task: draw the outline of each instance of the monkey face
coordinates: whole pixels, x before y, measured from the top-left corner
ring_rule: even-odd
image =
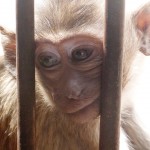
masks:
[[[36,65],[40,75],[41,80],[46,89],[48,95],[52,94],[53,99],[53,103],[54,103],[57,109],[64,113],[70,118],[75,121],[80,122],[86,122],[97,117],[100,111],[99,109],[100,99],[100,85],[101,67],[103,59],[103,46],[101,41],[95,38],[83,35],[79,35],[81,36],[71,37],[63,40],[58,43],[53,43],[49,40],[45,40],[38,42],[37,40],[36,59]]]

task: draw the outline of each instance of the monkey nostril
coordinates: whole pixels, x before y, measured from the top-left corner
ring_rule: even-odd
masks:
[[[79,97],[73,96],[74,95],[70,95],[66,97],[70,100],[79,100]]]
[[[67,98],[70,102],[73,101],[71,102],[75,101],[79,101],[79,98],[75,98],[67,97]]]

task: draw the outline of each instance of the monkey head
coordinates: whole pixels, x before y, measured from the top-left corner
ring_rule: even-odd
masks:
[[[78,120],[80,123],[83,120],[87,120],[92,118],[96,118],[99,114],[100,90],[100,81],[101,69],[103,58],[103,47],[102,42],[95,38],[84,35],[78,35],[64,39],[58,43],[53,43],[49,40],[37,41],[37,46],[35,54],[36,56],[36,64],[40,77],[40,78],[46,89],[46,91],[52,95],[53,102],[58,109],[67,114],[67,116],[74,120]]]

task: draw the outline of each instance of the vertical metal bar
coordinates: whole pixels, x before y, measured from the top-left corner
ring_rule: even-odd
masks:
[[[17,19],[17,52],[18,82],[18,114],[19,112],[18,119],[18,140],[17,149],[20,150],[35,150],[35,75],[34,54],[34,4],[34,0],[17,0]]]
[[[118,150],[119,148],[119,137],[120,115],[120,104],[121,92],[122,62],[123,41],[124,13],[124,0],[106,0],[106,7],[105,30],[105,39],[104,48],[106,53],[105,58],[103,69],[102,81],[101,102],[101,115],[100,134],[100,150]]]

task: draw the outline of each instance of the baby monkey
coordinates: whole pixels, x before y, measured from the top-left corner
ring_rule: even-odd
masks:
[[[99,150],[99,121],[100,115],[99,104],[102,99],[100,99],[101,91],[100,81],[104,56],[103,40],[104,38],[104,0],[43,0],[39,7],[35,0],[35,40],[36,86],[36,150]],[[150,99],[150,96],[145,96],[146,89],[150,87],[150,79],[139,78],[143,75],[145,63],[147,63],[145,55],[150,55],[150,2],[131,15],[125,14],[125,24],[123,50],[124,55],[123,60],[122,94],[121,115],[120,140],[120,150],[150,150],[150,138],[146,134],[140,125],[136,115],[134,104],[136,102],[137,94],[139,91],[143,98]],[[15,33],[9,31],[1,27],[2,43],[5,55],[0,58],[0,133],[0,150],[17,150],[17,106],[16,63],[16,40]],[[140,86],[138,78],[146,86]]]

